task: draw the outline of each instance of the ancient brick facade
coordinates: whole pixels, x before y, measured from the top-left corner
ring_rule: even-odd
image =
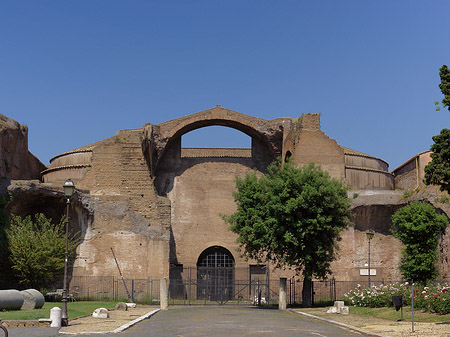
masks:
[[[54,157],[49,168],[42,172],[42,180],[48,188],[58,189],[68,177],[75,181],[78,191],[72,203],[72,226],[81,230],[82,239],[73,268],[73,275],[116,275],[117,271],[111,252],[113,247],[125,277],[158,279],[169,276],[170,266],[196,268],[202,253],[210,247],[223,247],[231,253],[237,267],[256,265],[256,261],[246,261],[240,257],[236,237],[222,220],[222,215],[232,213],[236,208],[232,195],[235,177],[254,170],[262,174],[273,160],[280,156],[284,160],[288,157],[299,166],[311,162],[319,164],[334,177],[346,180],[351,190],[348,195],[353,199],[353,226],[343,232],[338,260],[332,264],[336,280],[363,280],[367,261],[367,242],[365,231],[371,227],[377,232],[373,240],[372,267],[377,270],[373,280],[400,280],[399,264],[402,245],[390,235],[391,214],[407,202],[402,196],[404,192],[395,190],[394,175],[388,171],[387,163],[378,158],[343,147],[320,130],[320,114],[305,114],[298,118],[282,118],[266,120],[246,115],[218,106],[211,109],[159,124],[147,124],[139,129],[119,131],[114,137]],[[212,125],[232,127],[250,136],[252,141],[251,149],[189,149],[181,147],[181,137],[189,131]],[[448,261],[442,260],[441,269],[448,275]],[[289,271],[275,271],[276,276],[293,274]],[[448,253],[449,247],[444,245],[442,253]]]

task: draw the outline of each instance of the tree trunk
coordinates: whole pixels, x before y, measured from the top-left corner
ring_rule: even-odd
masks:
[[[312,281],[311,277],[305,276],[304,277],[302,293],[302,306],[308,308],[312,306]]]

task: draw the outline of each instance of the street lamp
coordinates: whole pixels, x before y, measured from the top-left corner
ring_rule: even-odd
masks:
[[[366,233],[366,234],[368,241],[368,278],[369,288],[371,288],[371,277],[370,252],[370,244],[371,240],[374,236],[375,232],[371,229],[369,229]]]
[[[70,197],[72,196],[75,189],[74,183],[71,179],[67,179],[63,185],[64,193],[67,198],[66,203],[66,213],[65,236],[65,252],[64,275],[64,279],[62,299],[62,303],[61,326],[68,326],[68,319],[67,304],[68,300],[67,291],[67,280],[68,258],[68,237],[69,215]]]

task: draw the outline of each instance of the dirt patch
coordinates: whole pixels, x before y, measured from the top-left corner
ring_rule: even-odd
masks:
[[[383,336],[398,337],[450,337],[450,315],[449,318],[449,323],[414,323],[414,334],[412,331],[412,325],[411,321],[398,322],[372,317],[364,317],[351,313],[351,307],[349,315],[333,314],[327,314],[325,308],[316,308],[312,309],[300,309],[296,310],[320,317],[346,324],[359,328],[365,331]]]
[[[58,331],[61,333],[68,333],[72,334],[76,333],[97,332],[103,332],[112,331],[127,323],[128,323],[151,311],[157,309],[157,307],[143,306],[142,307],[130,308],[127,311],[113,310],[109,312],[110,317],[105,319],[99,318],[94,318],[91,316],[83,317],[75,319],[69,321],[69,326],[63,327]]]

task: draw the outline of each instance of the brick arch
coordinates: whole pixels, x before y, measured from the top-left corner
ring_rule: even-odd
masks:
[[[267,120],[247,115],[218,106],[217,107],[155,125],[147,126],[147,138],[151,141],[148,148],[151,152],[150,161],[154,172],[159,162],[173,141],[177,141],[182,135],[199,128],[210,126],[223,126],[233,128],[240,131],[257,140],[266,146],[273,157],[281,156],[283,136],[283,130],[291,120],[287,118],[282,118],[271,120]]]
[[[169,138],[175,138],[194,130],[197,129],[210,126],[222,126],[236,129],[246,134],[251,137],[264,138],[262,131],[257,129],[255,126],[258,122],[265,122],[262,119],[248,116],[235,112],[234,114],[229,114],[225,115],[216,113],[205,113],[202,112],[185,117],[190,117],[188,118],[180,118],[179,123],[171,123],[179,120],[169,121],[169,125],[167,132],[164,132],[166,125],[162,126],[161,131],[162,134]]]

